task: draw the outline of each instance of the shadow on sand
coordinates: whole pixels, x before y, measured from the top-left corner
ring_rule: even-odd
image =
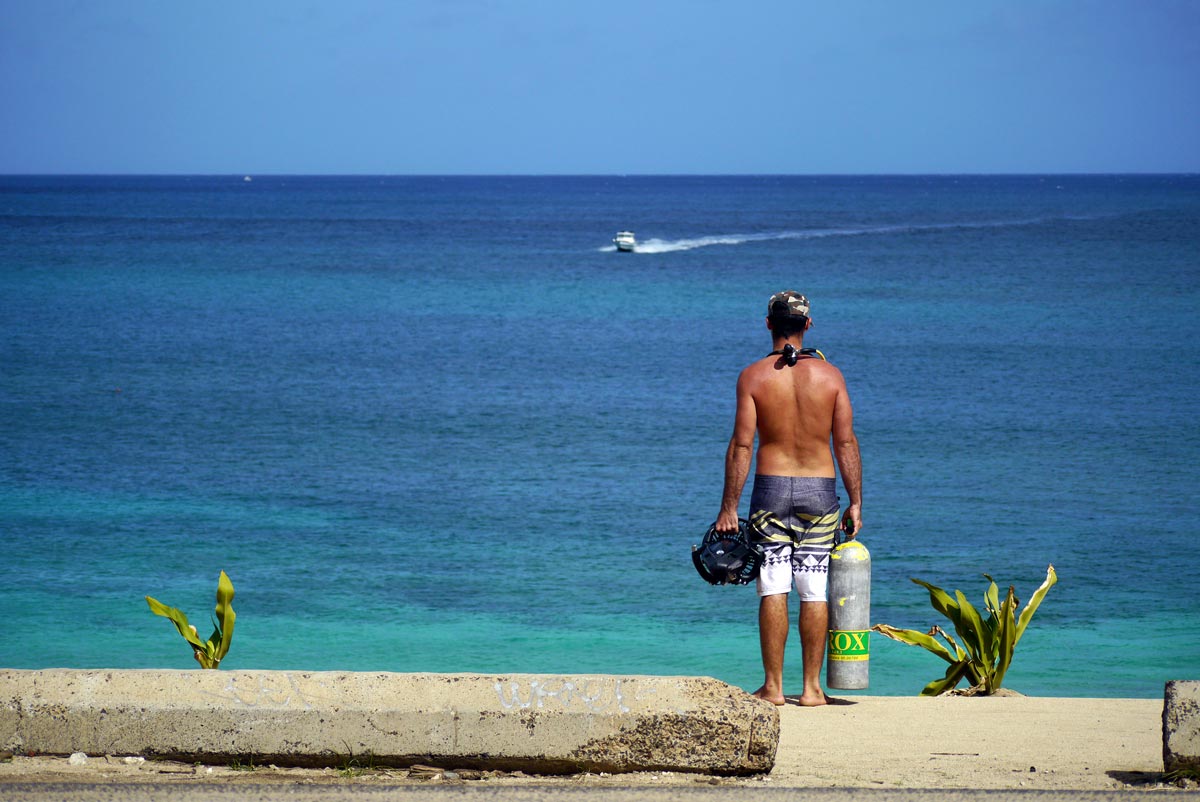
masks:
[[[841,706],[858,704],[859,703],[851,699],[833,697],[826,694],[826,701],[827,705],[837,705]],[[787,704],[800,706],[800,695],[785,695],[784,697]]]

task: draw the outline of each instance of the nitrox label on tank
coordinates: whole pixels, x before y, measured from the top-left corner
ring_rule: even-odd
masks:
[[[834,661],[865,661],[869,659],[869,630],[829,630],[828,659]]]

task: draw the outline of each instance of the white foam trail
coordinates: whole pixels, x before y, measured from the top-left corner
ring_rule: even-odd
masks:
[[[958,229],[976,229],[1031,225],[1044,222],[1044,218],[1024,220],[914,224],[849,228],[797,230],[755,234],[727,234],[672,240],[653,238],[637,242],[635,253],[654,254],[683,251],[718,245],[734,246],[749,242],[853,236]],[[616,251],[615,246],[605,246],[600,251]]]
[[[688,250],[715,245],[736,245],[753,240],[771,239],[780,238],[776,235],[716,235],[697,238],[676,240],[671,241],[654,238],[638,242],[635,248],[635,252],[642,253],[663,253]]]

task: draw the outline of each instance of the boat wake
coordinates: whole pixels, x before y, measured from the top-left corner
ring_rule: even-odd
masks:
[[[723,234],[673,240],[653,238],[639,241],[634,252],[645,254],[656,254],[690,250],[713,246],[734,246],[752,242],[780,240],[798,240],[872,235],[960,229],[981,229],[1033,225],[1044,222],[1045,218],[1023,220],[892,225],[844,228],[795,230],[753,234]],[[615,246],[606,246],[601,251],[616,251]]]

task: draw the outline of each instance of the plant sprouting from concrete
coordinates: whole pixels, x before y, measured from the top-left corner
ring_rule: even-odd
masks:
[[[176,608],[167,606],[149,596],[145,597],[150,609],[154,614],[168,618],[193,649],[193,655],[203,669],[216,669],[229,650],[232,638],[236,616],[232,607],[234,589],[230,580],[223,570],[219,576],[213,621],[214,625],[214,632],[207,641],[201,641],[195,626],[190,624],[186,615]]]
[[[953,597],[939,588],[915,578],[911,581],[928,589],[932,606],[951,621],[962,642],[962,646],[949,634],[936,625],[926,633],[909,629],[898,629],[885,624],[877,624],[872,629],[894,640],[924,648],[950,664],[943,678],[932,681],[923,688],[921,695],[934,696],[953,690],[964,677],[970,682],[973,692],[982,695],[990,695],[999,690],[1012,660],[1015,647],[1049,589],[1058,580],[1054,568],[1050,565],[1044,582],[1035,592],[1017,619],[1016,612],[1019,603],[1011,585],[1004,601],[1000,602],[997,584],[985,573],[990,584],[983,598],[988,616],[985,620],[960,590]],[[941,637],[946,646],[936,638]]]

